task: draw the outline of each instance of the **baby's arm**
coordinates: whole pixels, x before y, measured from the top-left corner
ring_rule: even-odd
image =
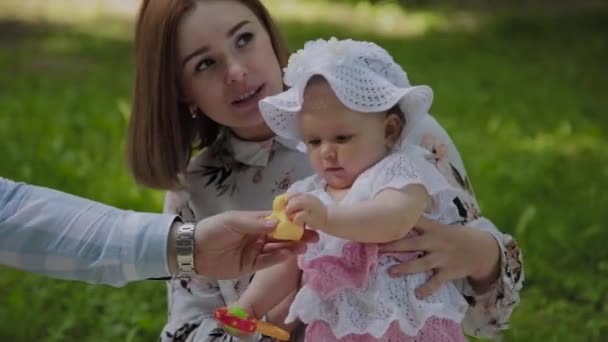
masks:
[[[425,188],[419,184],[411,184],[400,190],[392,189],[384,190],[370,200],[346,206],[335,206],[328,209],[328,218],[324,230],[333,235],[350,240],[362,242],[383,243],[402,238],[410,231],[423,213],[427,203],[428,194]]]
[[[301,225],[305,224],[337,237],[360,242],[383,243],[403,238],[415,224],[423,213],[428,201],[428,194],[425,187],[419,184],[409,184],[401,189],[386,188],[371,199],[350,205],[339,205],[326,208],[316,197],[304,194],[293,194],[288,197],[287,212],[293,214],[294,223]]]
[[[239,306],[252,314],[258,319],[264,316],[272,309],[279,304],[299,286],[300,275],[300,271],[297,265],[297,261],[296,257],[292,257],[282,263],[274,266],[257,272],[249,285],[241,297],[234,305]]]

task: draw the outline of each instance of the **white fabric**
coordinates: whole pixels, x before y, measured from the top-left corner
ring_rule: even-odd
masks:
[[[392,322],[397,321],[406,334],[413,336],[423,327],[426,320],[432,316],[461,322],[467,309],[467,303],[457,289],[452,283],[448,283],[427,299],[418,301],[413,291],[428,280],[429,274],[418,274],[392,279],[387,272],[389,267],[399,263],[393,256],[383,255],[379,257],[378,268],[371,274],[368,286],[362,289],[344,290],[331,298],[324,298],[311,287],[304,285],[294,300],[287,321],[292,321],[298,318],[306,323],[316,320],[327,321],[336,337],[340,338],[351,333],[364,334],[368,333],[376,337],[382,337]],[[306,192],[317,197],[327,205],[346,205],[371,199],[382,190],[389,188],[399,189],[409,184],[423,184],[433,199],[434,205],[429,208],[425,215],[449,223],[460,220],[457,211],[451,209],[451,200],[462,192],[450,186],[426,158],[426,151],[414,145],[403,145],[402,150],[393,153],[360,175],[340,203],[336,203],[325,191],[325,182],[317,175],[295,183],[287,192]],[[310,246],[298,262],[303,266],[316,259],[326,256],[342,256],[343,248],[348,241],[321,233],[319,242]]]
[[[291,184],[313,174],[307,157],[279,138],[261,142],[246,142],[232,137],[221,145],[233,159],[219,158],[208,149],[201,153],[191,161],[187,178],[190,185],[182,192],[168,192],[164,211],[174,214],[179,214],[188,220],[199,220],[226,210],[269,210],[275,196],[286,191]],[[210,342],[230,339],[227,335],[219,336],[217,325],[212,317],[213,309],[233,302],[236,288],[237,296],[248,286],[249,278],[220,281],[207,279],[206,283],[202,283],[203,276],[182,288],[178,279],[171,280],[169,288],[169,317],[160,339],[164,342],[181,341]],[[492,336],[500,329],[505,329],[513,308],[517,305],[523,274],[520,268],[511,267],[522,255],[511,253],[514,242],[510,236],[499,232],[494,226],[482,227],[495,235],[504,252],[501,258],[501,280],[491,293],[481,294],[470,293],[473,305],[467,311],[468,334]],[[447,145],[449,153],[444,159],[440,159],[435,167],[448,177],[453,173],[452,166],[458,171],[460,177],[468,181],[468,176],[458,152],[442,127],[430,115],[425,115],[406,138],[408,142],[422,146],[430,152],[439,146]],[[424,143],[427,137],[432,137],[433,145]],[[203,288],[210,289],[206,294],[200,293]],[[476,208],[476,202],[470,202],[471,208]],[[259,341],[259,338],[239,341]],[[212,170],[226,170],[221,172],[211,173]],[[449,184],[458,184],[452,179]],[[226,174],[228,178],[220,182]]]
[[[264,98],[259,104],[262,115],[269,126],[277,135],[290,139],[299,140],[297,114],[302,108],[304,91],[310,78],[315,75],[321,75],[327,80],[336,95],[344,105],[355,111],[367,113],[383,112],[398,104],[404,113],[409,127],[427,113],[431,105],[433,97],[432,89],[427,86],[411,86],[406,73],[385,50],[373,43],[348,40],[337,40],[333,38],[328,41],[320,39],[306,43],[303,49],[292,55],[285,70],[284,82],[290,89],[277,95]]]

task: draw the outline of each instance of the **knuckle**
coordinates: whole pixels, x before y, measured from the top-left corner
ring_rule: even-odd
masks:
[[[422,267],[427,270],[430,270],[433,266],[432,260],[428,257],[424,257],[424,258],[419,259],[419,261]]]
[[[444,272],[440,271],[436,271],[432,279],[431,283],[433,286],[438,288],[439,287],[445,282],[445,279]]]
[[[394,241],[387,244],[386,248],[392,251],[394,251],[398,252],[403,250],[406,249],[407,245],[407,243],[402,239],[400,240]]]

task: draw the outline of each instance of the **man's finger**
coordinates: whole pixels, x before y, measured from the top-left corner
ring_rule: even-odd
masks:
[[[233,220],[230,222],[228,227],[238,233],[245,235],[266,234],[275,230],[279,220],[273,219],[265,219],[267,212],[235,212]]]
[[[291,250],[295,249],[297,245],[305,245],[304,243],[296,242],[270,242],[263,245],[262,250],[261,248],[262,253],[268,253],[281,249],[287,249]]]
[[[313,230],[307,229],[305,229],[301,239],[296,241],[290,240],[285,240],[275,239],[271,237],[270,236],[266,238],[266,242],[269,243],[275,243],[279,242],[284,243],[292,243],[296,242],[309,243],[314,243],[318,241],[319,240],[319,236],[317,232]]]
[[[271,242],[269,243],[262,244],[261,253],[267,253],[275,251],[281,249],[285,248],[287,243],[276,242],[276,243]]]
[[[272,211],[270,210],[266,210],[262,211],[252,211],[251,214],[259,218],[264,218],[272,214]]]
[[[309,243],[314,243],[319,241],[319,237],[318,232],[309,229],[305,229],[304,232],[304,233],[300,241],[302,242]]]
[[[432,276],[426,283],[415,290],[416,295],[418,299],[423,299],[431,295],[439,289],[445,281],[443,274],[443,272],[439,271]]]
[[[272,214],[272,211],[266,210],[261,211],[234,211],[230,212],[234,223],[239,224],[246,224],[252,220],[257,220],[262,219]]]
[[[431,255],[427,255],[420,258],[408,261],[405,261],[400,264],[391,267],[389,270],[390,275],[394,277],[398,277],[410,274],[419,273],[430,271],[439,266],[439,261]]]
[[[295,253],[287,249],[280,249],[269,253],[259,254],[253,263],[252,270],[250,271],[257,271],[269,267],[273,266],[279,263],[283,262],[289,258],[295,256]]]
[[[249,268],[254,269],[256,260],[262,252],[265,245],[264,239],[259,238],[256,240],[251,242],[245,246],[242,250],[242,254],[239,267],[241,272],[245,272],[249,271]]]

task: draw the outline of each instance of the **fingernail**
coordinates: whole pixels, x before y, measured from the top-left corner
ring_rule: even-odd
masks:
[[[274,219],[270,219],[272,220],[265,220],[264,225],[265,227],[270,228],[274,228],[278,224],[278,220]]]

